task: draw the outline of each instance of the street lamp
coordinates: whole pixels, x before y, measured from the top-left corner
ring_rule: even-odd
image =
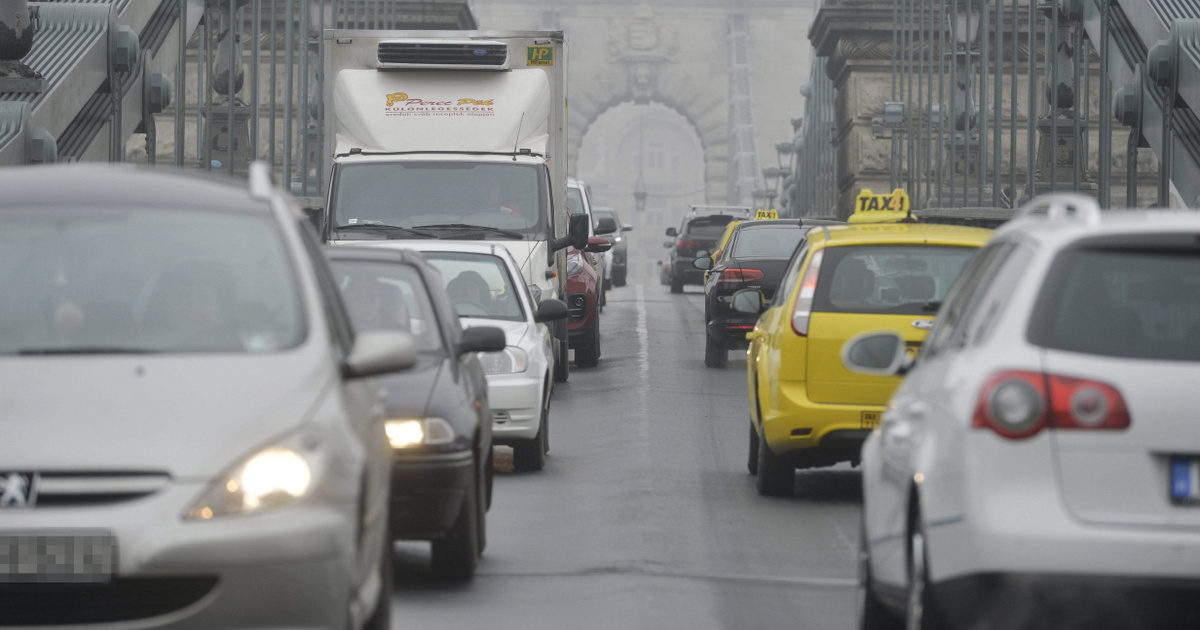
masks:
[[[794,154],[794,146],[792,142],[780,142],[776,146],[779,162],[779,168],[786,173],[791,173]]]

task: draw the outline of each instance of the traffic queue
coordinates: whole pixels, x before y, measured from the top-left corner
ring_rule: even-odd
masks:
[[[848,463],[862,470],[863,501],[856,609],[859,630],[970,628],[1072,624],[1083,600],[1147,627],[1179,627],[1179,620],[1200,618],[1193,585],[1200,562],[1200,434],[1181,407],[1181,396],[1200,375],[1200,267],[1196,263],[1200,218],[1182,211],[1101,211],[1094,199],[1071,193],[1037,197],[996,230],[952,224],[966,222],[943,214],[931,222],[912,212],[903,189],[880,196],[864,190],[847,224],[823,219],[778,220],[760,210],[754,220],[726,211],[688,216],[676,234],[695,234],[694,224],[728,226],[712,251],[697,246],[671,260],[704,271],[704,277],[671,269],[670,280],[704,278],[706,367],[723,368],[728,350],[746,348],[748,467],[762,496],[792,496],[799,470]],[[1012,601],[1028,602],[1028,610],[1012,611]]]

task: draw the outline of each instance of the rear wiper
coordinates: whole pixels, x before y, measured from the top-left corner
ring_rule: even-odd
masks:
[[[493,227],[461,223],[446,223],[444,224],[426,224],[417,227],[429,229],[443,229],[466,230],[477,231],[481,230],[502,235],[516,239],[523,239],[524,235],[520,233]]]
[[[337,232],[359,230],[373,231],[400,232],[423,238],[434,239],[439,238],[435,235],[404,227],[379,223],[366,223],[362,224],[350,224],[336,227],[334,231]]]
[[[90,355],[113,354],[150,354],[160,352],[152,349],[123,347],[87,346],[78,347],[44,348],[19,348],[16,354],[23,356],[68,355]]]

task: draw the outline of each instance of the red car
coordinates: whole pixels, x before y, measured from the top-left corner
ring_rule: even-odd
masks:
[[[596,261],[593,254],[605,252],[612,246],[608,240],[600,237],[591,237],[584,252],[570,247],[567,256],[567,267],[568,277],[566,289],[566,302],[569,309],[568,328],[570,348],[575,350],[575,363],[577,367],[589,368],[597,366],[600,353],[600,328],[598,308],[599,284],[599,275],[596,269]]]

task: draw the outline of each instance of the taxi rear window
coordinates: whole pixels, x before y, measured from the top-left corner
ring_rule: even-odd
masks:
[[[1085,247],[1065,251],[1058,255],[1042,289],[1031,319],[1028,337],[1036,345],[1081,353],[1130,358],[1200,361],[1200,248],[1196,247],[1196,235],[1187,235],[1173,244],[1169,238],[1156,246],[1146,243],[1130,246]]]
[[[977,250],[971,247],[912,245],[886,245],[882,246],[850,246],[825,248],[814,299],[814,310],[821,312],[865,313],[916,315],[932,315],[966,263]]]

